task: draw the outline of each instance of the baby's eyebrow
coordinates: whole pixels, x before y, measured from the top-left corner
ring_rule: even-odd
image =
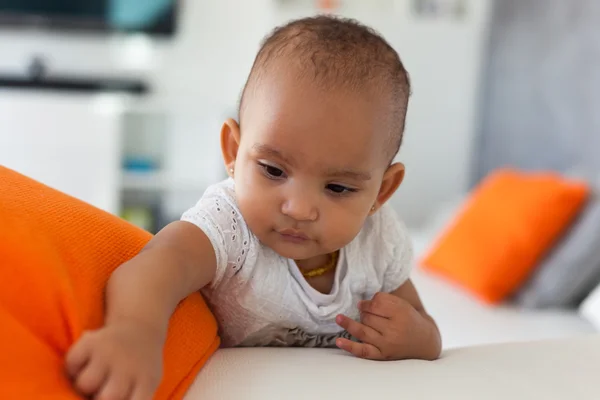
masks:
[[[283,162],[292,166],[294,165],[294,161],[292,158],[284,156],[280,151],[274,148],[264,144],[257,143],[253,145],[253,150],[260,154],[276,158]]]
[[[351,170],[330,170],[327,175],[334,178],[347,178],[360,181],[367,181],[372,179],[371,175],[367,172],[363,172]]]
[[[331,169],[325,172],[328,178],[342,178],[351,179],[357,181],[367,181],[372,179],[371,173],[349,169]],[[252,147],[255,152],[262,155],[275,158],[293,167],[295,166],[295,161],[293,158],[284,156],[280,151],[268,145],[259,143],[255,143]]]

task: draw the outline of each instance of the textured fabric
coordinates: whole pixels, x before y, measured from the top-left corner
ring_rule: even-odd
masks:
[[[0,399],[78,399],[66,377],[64,369],[64,356],[83,331],[100,327],[103,321],[103,291],[110,274],[116,267],[136,254],[150,238],[149,234],[115,217],[0,166],[0,375]],[[199,293],[183,301],[172,318],[164,354],[165,358],[164,378],[157,394],[157,399],[181,398],[199,369],[218,346],[216,322]]]
[[[537,268],[533,275],[515,297],[515,303],[530,308],[576,308],[585,297],[600,281],[600,217],[600,199],[594,197],[587,205],[575,223]]]
[[[446,351],[439,360],[432,362],[416,360],[376,362],[359,359],[336,350],[298,349],[227,349],[219,351],[198,377],[186,396],[185,400],[300,400],[313,399],[336,400],[388,399],[451,400],[597,400],[599,396],[598,372],[600,368],[600,334],[559,340],[472,347]]]
[[[589,189],[586,183],[567,180],[555,174],[544,173],[528,174],[510,170],[500,170],[489,176],[473,193],[462,211],[422,261],[424,268],[457,283],[484,301],[490,303],[498,303],[514,293],[537,266],[539,261],[571,224],[587,200]]]
[[[600,158],[597,153],[600,148],[600,114],[597,106],[600,102],[600,41],[598,37],[600,22],[600,1],[594,0],[494,0],[487,64],[483,71],[484,75],[481,112],[481,126],[477,140],[473,184],[493,170],[508,165],[527,170],[554,170],[562,172],[577,164],[585,166],[590,171],[600,171]]]
[[[330,347],[335,345],[335,339],[341,335],[347,336],[335,322],[335,317],[340,313],[352,318],[359,318],[357,306],[359,300],[371,298],[377,291],[392,292],[408,279],[412,263],[412,247],[405,228],[390,207],[384,206],[373,216],[368,218],[362,230],[352,242],[341,250],[332,291],[328,294],[319,293],[307,283],[293,260],[283,258],[267,247],[262,245],[247,227],[236,203],[233,179],[229,179],[209,188],[197,204],[183,215],[182,219],[196,225],[205,232],[215,248],[217,263],[217,271],[212,283],[203,292],[219,321],[224,346],[253,346],[262,345]]]

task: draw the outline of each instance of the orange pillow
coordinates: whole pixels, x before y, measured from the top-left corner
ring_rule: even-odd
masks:
[[[460,214],[421,262],[423,268],[457,283],[487,303],[498,303],[514,292],[527,278],[539,261],[578,214],[587,199],[589,190],[586,184],[567,180],[554,173],[523,173],[511,170],[500,170],[486,178],[473,193]]]
[[[85,330],[97,328],[103,323],[103,290],[112,271],[119,265],[132,257],[147,243],[151,235],[111,215],[0,166],[0,375],[3,382],[0,386],[0,399],[79,399],[64,373],[64,357],[69,348]],[[172,318],[164,354],[164,377],[156,397],[160,399],[182,398],[198,371],[219,345],[216,322],[199,293],[183,301]]]

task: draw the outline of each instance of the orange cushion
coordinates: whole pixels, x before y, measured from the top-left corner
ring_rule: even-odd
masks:
[[[567,180],[554,173],[524,173],[511,170],[500,170],[486,178],[472,194],[462,211],[421,262],[423,268],[443,276],[463,287],[487,303],[498,303],[514,292],[524,281],[536,266],[539,260],[571,223],[582,208],[588,196],[589,189],[586,184]]]
[[[78,399],[64,372],[64,357],[69,348],[85,330],[97,328],[103,323],[103,291],[110,274],[117,266],[134,256],[150,239],[151,235],[111,215],[0,166],[0,374],[1,378],[0,399]],[[199,293],[183,300],[172,318],[164,354],[164,378],[157,394],[156,399],[181,398],[201,367],[218,346],[217,324]]]

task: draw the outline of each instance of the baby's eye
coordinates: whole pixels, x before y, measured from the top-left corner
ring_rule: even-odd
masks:
[[[275,167],[270,166],[266,166],[266,168],[265,169],[268,174],[274,177],[282,177],[283,175],[283,171]]]
[[[352,192],[355,192],[355,190],[342,185],[336,184],[330,184],[326,186],[327,190],[335,194],[344,194]]]
[[[267,164],[260,163],[259,165],[261,166],[265,174],[268,178],[274,179],[283,178],[285,174],[282,170],[276,167],[271,166]]]

